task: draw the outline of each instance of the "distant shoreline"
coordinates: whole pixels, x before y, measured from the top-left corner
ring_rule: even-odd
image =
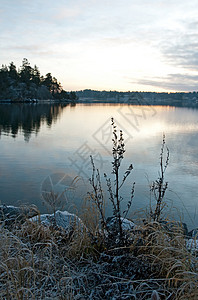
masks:
[[[7,99],[5,98],[0,100],[0,103],[60,103],[73,104],[71,105],[80,104],[96,104],[94,103],[103,104],[124,104],[128,105],[163,106],[188,107],[194,108],[198,108],[198,91],[190,92],[176,92],[172,93],[164,92],[140,92],[130,91],[126,92],[110,91],[100,91],[88,89],[73,92],[75,95],[75,99],[74,97],[70,99],[66,97],[61,99],[52,97],[44,99],[28,96],[30,97],[22,97],[18,99]]]
[[[105,99],[83,98],[79,98],[78,100],[74,101],[66,99],[67,100],[57,100],[53,99],[40,100],[36,99],[20,100],[9,100],[11,99],[0,100],[0,104],[33,104],[37,105],[42,104],[69,104],[73,105],[82,104],[119,104],[143,106],[164,106],[181,107],[198,108],[198,100],[194,100],[182,101],[176,101],[169,99],[169,101],[166,99],[159,99],[159,101],[155,100],[156,101],[150,101],[146,99],[143,100],[145,101],[134,101],[123,99],[118,99],[120,100],[113,98],[109,99]]]
[[[49,103],[74,103],[74,101],[69,99],[62,100],[54,99],[47,99],[45,100],[41,99],[43,100],[37,99],[29,99],[19,100],[3,99],[5,100],[0,100],[0,104],[30,104],[35,103],[33,104]]]

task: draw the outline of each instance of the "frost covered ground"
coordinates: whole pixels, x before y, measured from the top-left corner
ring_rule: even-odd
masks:
[[[40,215],[34,216],[36,212],[29,209],[24,210],[12,207],[1,207],[0,246],[0,299],[198,299],[198,275],[196,230],[191,233],[191,237],[187,238],[183,227],[172,223],[165,226],[158,223],[141,223],[137,226],[131,220],[123,220],[123,229],[127,238],[126,244],[121,247],[112,237],[108,236],[102,238],[99,231],[95,231],[84,225],[80,218],[70,213],[57,211],[55,221],[53,215]]]

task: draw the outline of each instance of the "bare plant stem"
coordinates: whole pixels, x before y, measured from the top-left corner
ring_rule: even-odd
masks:
[[[169,163],[169,150],[167,146],[166,148],[167,154],[165,164],[164,162],[164,158],[165,140],[165,136],[163,133],[162,145],[160,155],[160,171],[158,180],[157,180],[152,183],[151,190],[153,193],[156,201],[156,205],[154,213],[153,213],[151,208],[151,216],[153,220],[159,222],[161,215],[162,209],[162,203],[168,186],[168,182],[165,182],[165,172]]]
[[[113,134],[112,143],[113,143],[112,154],[113,159],[112,164],[112,173],[115,177],[113,188],[112,185],[111,180],[105,173],[104,175],[106,182],[109,194],[109,198],[112,204],[113,209],[114,223],[114,236],[118,239],[121,244],[123,244],[123,237],[124,239],[122,224],[122,219],[121,204],[122,198],[120,195],[120,189],[123,185],[125,181],[130,174],[133,169],[132,163],[128,168],[125,173],[120,185],[119,180],[119,172],[122,160],[124,158],[125,148],[122,130],[120,130],[119,138],[117,134],[117,129],[113,118],[112,117],[111,122]],[[91,162],[93,169],[92,177],[90,180],[93,189],[94,195],[92,198],[96,204],[98,210],[100,214],[101,220],[101,225],[103,230],[108,228],[104,214],[103,210],[103,206],[104,200],[99,173],[99,171],[97,168],[97,173],[95,174],[96,171],[92,156],[91,156]],[[134,183],[133,185],[131,194],[131,198],[128,202],[126,210],[123,212],[125,219],[127,215],[131,206],[134,193]]]

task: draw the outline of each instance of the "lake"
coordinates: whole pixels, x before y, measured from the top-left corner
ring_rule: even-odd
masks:
[[[152,198],[149,186],[154,180],[158,179],[160,167],[160,152],[163,133],[166,137],[166,143],[170,152],[170,161],[164,177],[168,183],[168,188],[165,199],[167,204],[165,215],[179,219],[187,223],[190,228],[198,227],[197,203],[198,197],[198,109],[163,106],[135,106],[124,104],[79,104],[75,105],[57,104],[44,104],[0,104],[0,202],[8,205],[33,204],[37,205],[42,212],[47,211],[41,196],[53,189],[59,195],[69,211],[82,211],[84,201],[88,199],[87,192],[91,190],[88,178],[93,174],[90,162],[90,155],[94,157],[95,164],[100,170],[106,200],[108,196],[103,177],[104,172],[111,176],[111,147],[112,142],[111,117],[114,117],[118,129],[122,129],[125,141],[126,152],[122,162],[120,179],[131,162],[134,168],[126,183],[120,191],[123,198],[123,209],[130,197],[131,184],[135,181],[135,193],[131,210],[131,217],[147,212]],[[112,211],[107,199],[106,210],[107,215]],[[73,184],[72,180],[78,175]]]

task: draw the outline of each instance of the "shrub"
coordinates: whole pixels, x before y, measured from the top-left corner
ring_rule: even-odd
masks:
[[[127,204],[125,211],[122,212],[121,207],[121,203],[123,199],[120,194],[120,190],[123,185],[128,177],[131,173],[133,169],[133,165],[131,163],[125,173],[120,183],[119,174],[122,161],[124,157],[125,150],[125,146],[124,141],[122,130],[120,130],[118,137],[117,128],[113,118],[112,117],[111,121],[113,137],[112,140],[113,145],[112,152],[112,173],[114,176],[114,185],[111,179],[105,172],[104,176],[109,194],[109,199],[112,205],[113,216],[114,220],[113,224],[113,228],[111,228],[111,235],[116,239],[119,244],[124,244],[125,240],[122,227],[123,220],[126,218],[131,207],[134,195],[134,191],[135,181],[133,184],[131,190],[131,194],[130,199]],[[88,193],[97,207],[100,218],[100,223],[103,235],[104,236],[106,231],[109,235],[110,234],[106,218],[104,212],[104,198],[99,169],[96,169],[92,156],[91,155],[92,172],[92,176],[90,179],[90,183],[92,187],[92,193]]]

